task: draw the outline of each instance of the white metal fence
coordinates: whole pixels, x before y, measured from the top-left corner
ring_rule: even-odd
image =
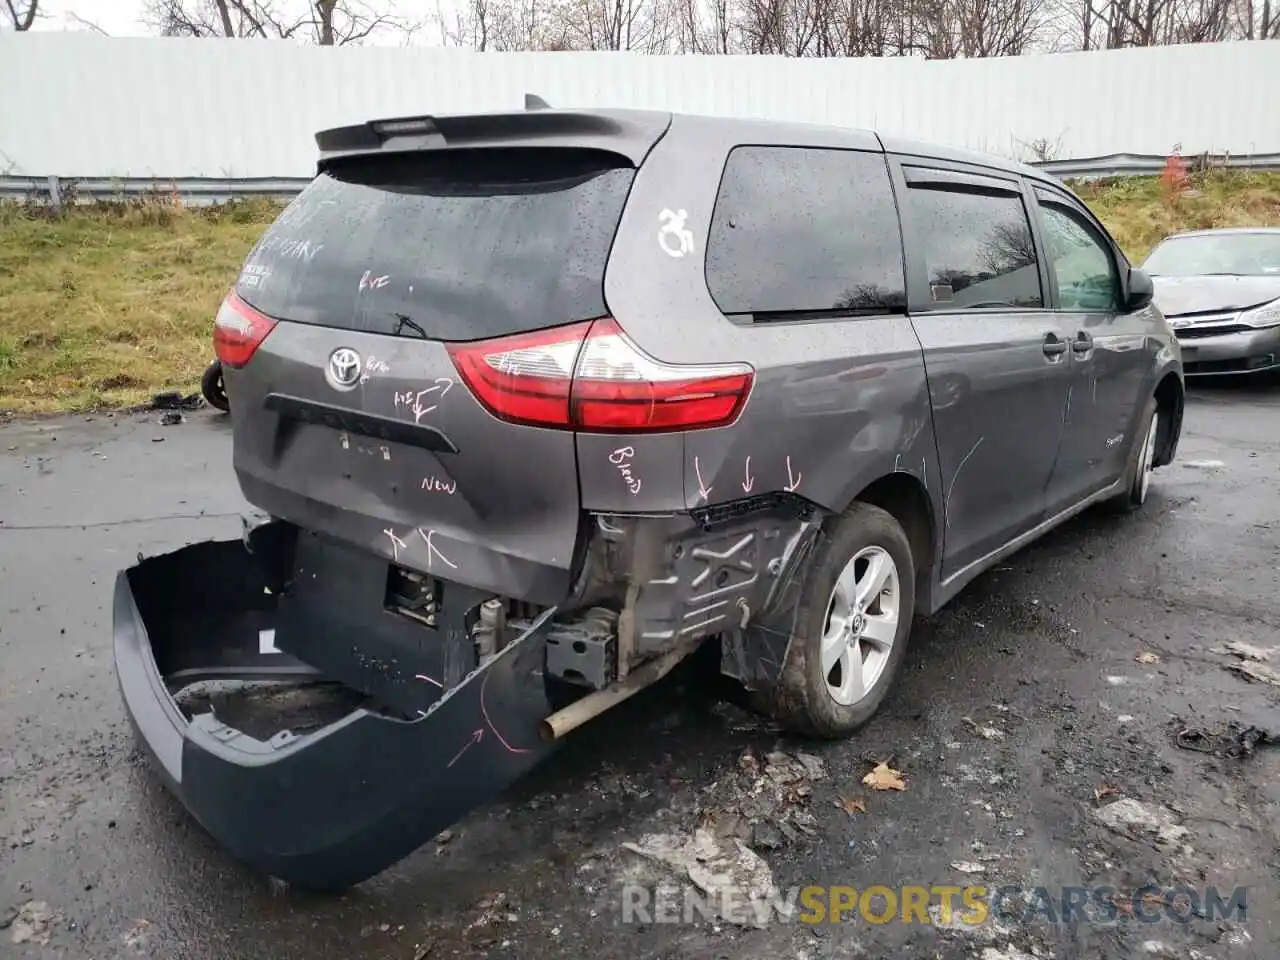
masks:
[[[978,60],[860,59],[793,59],[776,57],[654,56],[619,53],[481,53],[433,48],[324,48],[258,41],[105,38],[86,33],[0,33],[0,193],[45,188],[48,176],[83,181],[81,191],[136,189],[154,180],[176,181],[190,193],[217,196],[256,179],[259,190],[289,193],[314,171],[316,130],[382,116],[519,108],[530,91],[558,107],[636,107],[834,123],[1033,160],[1036,140],[1048,148],[1059,175],[1154,170],[1177,144],[1185,155],[1211,151],[1256,166],[1280,166],[1280,41],[1241,42]]]

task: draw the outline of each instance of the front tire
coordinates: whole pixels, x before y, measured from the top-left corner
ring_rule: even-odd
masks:
[[[1115,504],[1125,513],[1139,510],[1147,502],[1160,425],[1160,415],[1156,400],[1153,396],[1145,406],[1143,416],[1126,475],[1129,480],[1127,490],[1116,498]]]
[[[802,597],[786,660],[777,685],[763,707],[778,723],[795,733],[827,739],[845,738],[864,726],[877,711],[899,673],[905,655],[914,614],[915,566],[909,541],[900,524],[887,510],[858,501],[834,521],[814,557]]]

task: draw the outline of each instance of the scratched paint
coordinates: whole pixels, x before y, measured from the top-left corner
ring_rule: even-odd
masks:
[[[983,441],[984,437],[979,437],[970,450],[960,462],[949,483],[944,498],[945,526],[949,528],[951,512],[949,506],[953,490],[962,470],[966,464],[973,455]]]

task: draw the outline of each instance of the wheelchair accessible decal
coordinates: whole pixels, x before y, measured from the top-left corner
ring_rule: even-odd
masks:
[[[692,233],[684,226],[688,215],[685,209],[674,211],[664,208],[658,216],[663,225],[658,232],[658,242],[665,253],[674,258],[681,258],[694,250],[694,239]]]

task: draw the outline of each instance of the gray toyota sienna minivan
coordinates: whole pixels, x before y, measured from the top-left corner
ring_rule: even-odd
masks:
[[[900,671],[915,615],[936,611],[979,573],[1093,503],[1141,507],[1153,469],[1172,461],[1181,431],[1183,380],[1178,343],[1151,300],[1152,288],[1081,201],[1049,175],[999,159],[843,129],[650,112],[543,110],[379,121],[319,133],[319,174],[259,240],[217,315],[215,337],[234,423],[234,468],[245,497],[268,518],[247,523],[244,540],[196,544],[121,572],[115,602],[116,655],[122,691],[142,741],[189,810],[237,856],[278,877],[315,888],[342,888],[379,872],[539,762],[572,730],[659,677],[700,646],[773,717],[797,733],[842,738],[869,721]],[[337,694],[317,719],[260,730],[177,696],[196,680],[285,680]]]

